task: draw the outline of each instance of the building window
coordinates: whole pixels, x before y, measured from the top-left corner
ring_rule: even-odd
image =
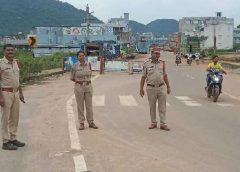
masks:
[[[199,24],[199,21],[195,20],[194,19],[193,24]]]
[[[231,27],[231,26],[228,26],[228,30],[230,33]]]

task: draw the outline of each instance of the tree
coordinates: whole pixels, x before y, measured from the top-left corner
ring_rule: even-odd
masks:
[[[240,28],[240,25],[238,25],[237,28]]]

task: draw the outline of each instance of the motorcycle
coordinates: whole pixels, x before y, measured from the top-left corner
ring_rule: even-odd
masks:
[[[177,65],[178,66],[181,62],[181,60],[178,56],[175,61],[175,62]]]
[[[209,97],[209,99],[212,95],[213,99],[213,102],[217,102],[219,96],[221,92],[223,78],[222,73],[220,70],[212,69],[210,69],[208,74],[210,78],[211,81],[210,82],[208,87],[205,87],[205,89],[207,93],[207,97]]]
[[[187,64],[190,66],[192,63],[192,58],[188,58],[187,60]]]

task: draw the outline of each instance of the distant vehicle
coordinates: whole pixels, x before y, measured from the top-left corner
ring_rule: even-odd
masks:
[[[87,44],[86,44],[84,48],[84,53],[85,51],[86,56],[98,56],[99,58],[101,51],[101,46],[97,45],[98,44],[89,43]]]
[[[187,64],[190,66],[192,63],[193,55],[191,54],[189,54],[187,60]]]
[[[181,57],[178,55],[177,54],[175,61],[175,62],[177,65],[178,66],[181,62]]]
[[[137,47],[138,53],[143,54],[147,54],[148,52],[149,44],[146,38],[142,36],[141,38],[140,36],[140,39],[137,44]]]

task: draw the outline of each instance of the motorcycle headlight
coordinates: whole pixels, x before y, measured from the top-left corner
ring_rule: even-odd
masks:
[[[220,80],[218,77],[214,77],[214,81],[217,82],[221,81]]]

